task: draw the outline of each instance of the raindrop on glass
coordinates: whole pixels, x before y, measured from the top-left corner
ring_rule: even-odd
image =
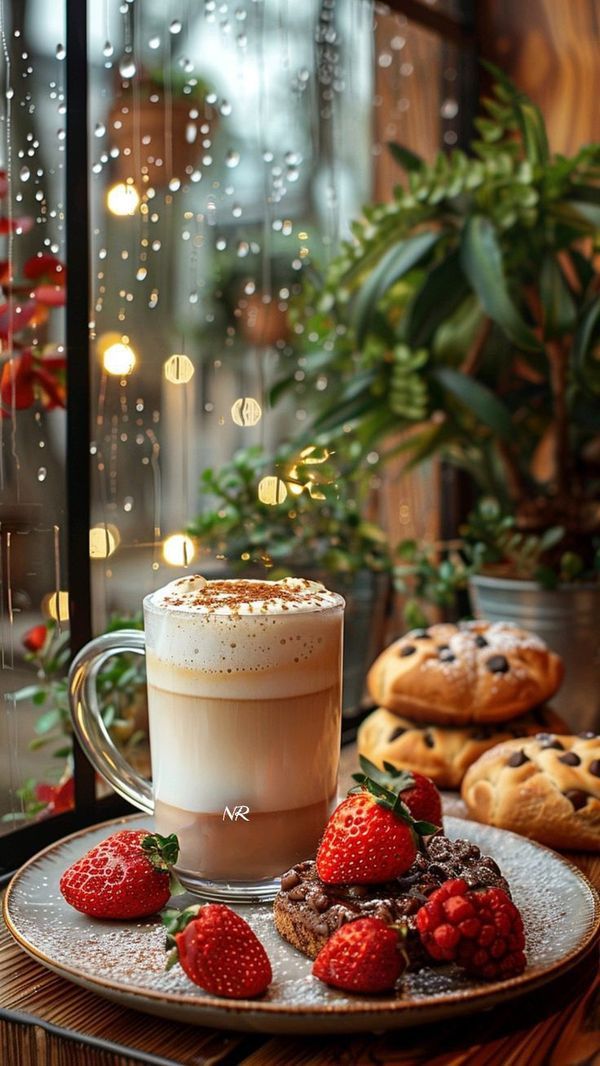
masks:
[[[104,124],[98,121],[95,126],[94,131],[94,135],[99,138],[103,137],[106,132],[106,128]]]
[[[5,95],[8,100],[12,99],[14,96],[14,89],[10,87],[9,87],[6,91]]]
[[[60,61],[64,60],[66,56],[66,49],[63,44],[59,44],[56,48],[55,54],[57,59]]]
[[[298,181],[299,177],[299,171],[297,167],[292,167],[288,169],[286,177],[288,182],[292,183]]]
[[[57,132],[57,137],[59,141],[61,141],[65,140],[66,135],[66,131],[63,129],[58,129]]]
[[[154,36],[149,39],[148,44],[151,49],[155,50],[160,47],[160,36]]]
[[[44,466],[39,466],[37,473],[37,480],[40,482],[45,482],[47,475],[47,470]]]
[[[182,29],[182,22],[178,19],[173,19],[169,26],[169,32],[175,35],[180,33]]]
[[[126,79],[130,79],[134,77],[136,73],[136,65],[134,59],[130,54],[125,54],[119,62],[119,72],[121,76]]]
[[[103,55],[108,58],[114,54],[114,48],[110,41],[106,39],[103,49]]]
[[[31,175],[29,168],[25,166],[23,166],[20,171],[20,180],[24,182],[28,181]]]
[[[390,53],[382,53],[378,59],[378,65],[382,68],[386,68],[391,66],[392,62],[392,57]]]
[[[250,249],[248,242],[244,241],[239,241],[237,247],[236,252],[238,257],[242,258],[246,257],[249,253]]]
[[[240,159],[240,152],[233,150],[229,150],[226,155],[225,160],[226,166],[232,169],[238,166]]]
[[[449,120],[455,118],[458,113],[459,108],[458,101],[449,97],[442,103],[440,111],[442,118]]]
[[[242,215],[242,207],[238,204],[234,204],[232,207],[232,214],[234,218],[240,218]]]
[[[147,274],[147,270],[144,266],[137,269],[136,278],[138,281],[142,281],[146,278]]]
[[[123,510],[128,513],[132,511],[134,502],[133,497],[128,496],[124,498],[123,506]]]
[[[170,179],[169,184],[169,190],[174,192],[179,190],[181,186],[181,182],[179,178],[174,177]]]
[[[230,102],[226,100],[223,100],[219,107],[220,114],[224,116],[229,116],[232,111],[232,106]]]

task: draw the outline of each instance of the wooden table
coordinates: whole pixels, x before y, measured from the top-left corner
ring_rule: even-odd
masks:
[[[596,954],[557,981],[506,1006],[441,1025],[381,1034],[362,1034],[345,1037],[275,1037],[257,1034],[241,1034],[174,1023],[116,1006],[56,976],[25,955],[2,926],[0,936],[0,1066],[121,1066],[148,1063],[158,1066],[336,1066],[600,1066],[600,982]],[[600,889],[600,857],[569,855]],[[353,751],[345,752],[342,778],[346,780],[353,761]],[[447,813],[460,814],[459,800],[448,798]]]

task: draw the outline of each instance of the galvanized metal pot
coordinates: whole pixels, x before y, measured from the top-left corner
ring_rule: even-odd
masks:
[[[552,590],[545,589],[533,581],[500,578],[481,575],[471,578],[469,588],[474,616],[492,621],[509,621],[538,634],[551,648],[562,656],[565,664],[565,679],[552,703],[575,732],[590,729],[600,730],[600,584],[568,584]]]

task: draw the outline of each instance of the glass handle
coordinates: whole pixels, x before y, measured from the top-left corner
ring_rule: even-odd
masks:
[[[97,691],[97,677],[106,661],[118,654],[128,652],[145,654],[145,634],[138,630],[123,630],[101,636],[88,643],[74,658],[69,674],[69,694],[71,714],[75,733],[84,751],[95,768],[122,797],[145,812],[152,813],[154,809],[152,785],[133,769],[116,747],[103,721]]]

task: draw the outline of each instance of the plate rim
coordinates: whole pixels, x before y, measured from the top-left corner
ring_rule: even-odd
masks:
[[[418,1025],[420,1013],[425,1015],[432,1010],[473,1005],[474,1010],[483,1009],[487,1000],[510,999],[521,993],[525,994],[553,980],[587,957],[600,939],[600,894],[580,869],[553,849],[515,833],[453,815],[444,816],[453,821],[475,826],[482,825],[496,833],[511,837],[550,854],[572,873],[589,894],[593,909],[590,927],[583,940],[563,957],[536,973],[525,971],[517,976],[468,989],[442,993],[411,1000],[395,1000],[357,999],[355,1003],[295,1004],[281,1004],[255,999],[231,999],[192,992],[188,995],[114,983],[103,977],[92,975],[67,963],[58,962],[30,943],[16,927],[10,914],[11,897],[20,880],[32,866],[60,847],[80,837],[104,828],[127,824],[149,817],[142,812],[111,819],[85,827],[54,841],[29,859],[15,872],[4,893],[2,912],[8,931],[27,954],[55,973],[80,985],[85,981],[86,987],[97,986],[99,995],[103,989],[135,999],[165,1003],[188,1010],[196,1009],[202,1012],[216,1011],[232,1015],[276,1016],[294,1018],[308,1016],[312,1018],[373,1016],[414,1014]]]

